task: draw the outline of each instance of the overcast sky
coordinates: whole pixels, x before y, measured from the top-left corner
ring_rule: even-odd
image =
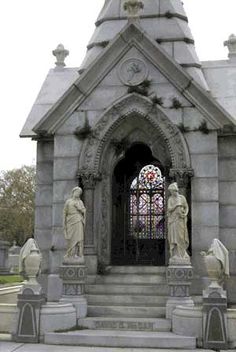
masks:
[[[81,63],[85,54],[87,44],[94,30],[94,23],[105,0],[0,0],[0,62],[1,68],[0,87],[1,115],[0,144],[0,170],[5,170],[20,167],[25,164],[29,165],[35,162],[35,143],[28,139],[20,139],[19,134],[23,125],[49,69],[54,67],[55,58],[51,53],[59,43],[63,43],[70,52],[70,56],[66,59],[67,67],[78,67]],[[236,23],[235,19],[236,9],[236,0],[227,0],[223,2],[219,0],[184,0],[185,9],[189,19],[189,24],[195,39],[197,52],[200,60],[218,60],[227,58],[227,49],[223,47],[223,42],[232,33],[236,33]]]

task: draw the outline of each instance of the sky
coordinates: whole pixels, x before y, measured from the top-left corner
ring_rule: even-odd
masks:
[[[0,0],[0,66],[1,70],[0,83],[1,120],[0,137],[0,170],[8,170],[26,165],[30,165],[36,163],[36,143],[28,139],[19,138],[20,132],[29,113],[49,69],[54,67],[55,58],[52,54],[52,50],[61,42],[71,52],[66,61],[67,67],[79,67],[86,53],[86,47],[95,28],[94,24],[105,0]],[[232,32],[236,34],[236,23],[235,19],[236,7],[236,0],[183,0],[190,27],[195,40],[196,50],[201,61],[227,59],[227,49],[222,45]]]

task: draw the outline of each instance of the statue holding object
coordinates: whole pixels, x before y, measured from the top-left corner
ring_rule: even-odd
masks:
[[[178,184],[175,182],[168,187],[168,189],[171,194],[168,200],[167,212],[168,220],[168,238],[170,253],[170,263],[177,262],[190,262],[189,256],[187,252],[187,249],[189,245],[189,239],[187,227],[187,219],[189,208],[185,197],[179,194]]]
[[[63,222],[64,232],[65,238],[67,242],[67,249],[66,253],[64,257],[64,262],[69,263],[75,262],[82,263],[84,262],[84,233],[86,217],[86,210],[83,202],[81,199],[82,189],[79,187],[75,187],[72,191],[72,197],[67,200],[64,207],[63,214]]]

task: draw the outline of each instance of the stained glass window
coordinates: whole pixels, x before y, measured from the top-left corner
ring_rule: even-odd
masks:
[[[130,228],[129,235],[138,239],[165,239],[164,208],[164,178],[162,175],[161,171],[157,166],[151,165],[147,165],[142,168],[138,176],[132,181],[130,189],[129,206],[129,210]]]

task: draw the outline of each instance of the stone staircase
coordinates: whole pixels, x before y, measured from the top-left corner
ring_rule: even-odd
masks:
[[[166,267],[118,266],[116,267],[108,267],[103,275],[98,275],[94,278],[90,277],[86,286],[86,295],[88,303],[88,317],[77,321],[80,330],[61,333],[48,333],[45,337],[45,342],[53,344],[62,344],[86,346],[115,347],[152,348],[180,349],[194,349],[196,346],[196,339],[192,337],[178,336],[171,332],[171,321],[165,318],[165,309],[168,292],[168,288],[166,282]]]
[[[104,275],[100,275],[96,276],[95,283],[87,285],[86,289],[88,305],[88,316],[91,317],[111,316],[120,317],[146,317],[150,318],[165,317],[165,310],[166,296],[168,292],[165,276],[165,267],[149,267],[127,266],[125,267],[121,266],[119,267],[108,267]]]

